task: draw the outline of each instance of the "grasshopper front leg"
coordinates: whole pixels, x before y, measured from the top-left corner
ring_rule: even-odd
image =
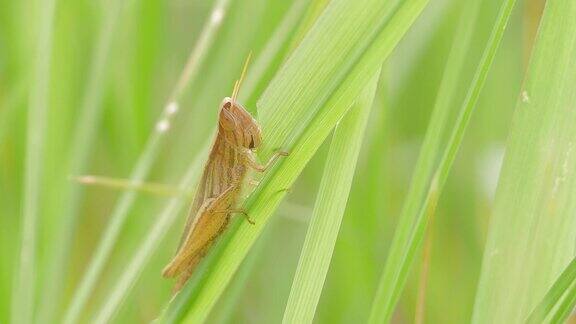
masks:
[[[280,151],[276,151],[272,156],[265,164],[261,164],[256,160],[256,156],[252,150],[245,150],[244,153],[248,166],[249,166],[253,169],[259,172],[263,172],[267,170],[280,156],[288,156],[289,154],[288,152]]]

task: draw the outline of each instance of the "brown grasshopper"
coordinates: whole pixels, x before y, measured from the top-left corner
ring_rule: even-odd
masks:
[[[241,213],[252,223],[245,211],[236,207],[239,199],[242,184],[249,168],[263,173],[280,155],[286,156],[286,152],[276,152],[268,162],[261,166],[256,160],[255,151],[262,142],[260,126],[237,100],[238,91],[246,70],[247,60],[240,78],[235,84],[232,98],[227,97],[222,100],[219,110],[218,130],[193,201],[177,253],[163,271],[163,276],[169,278],[178,277],[174,292],[179,291],[187,281],[202,258],[228,225],[232,213]]]

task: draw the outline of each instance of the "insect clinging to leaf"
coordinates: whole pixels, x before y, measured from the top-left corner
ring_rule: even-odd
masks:
[[[248,171],[252,169],[259,172],[263,172],[276,161],[279,156],[286,156],[287,152],[277,152],[264,164],[257,163],[255,151],[261,144],[262,140],[260,127],[257,122],[237,100],[238,92],[248,64],[249,57],[244,66],[240,79],[235,83],[232,97],[224,98],[219,108],[218,125],[217,133],[196,192],[179,246],[176,254],[163,271],[163,277],[178,277],[174,290],[178,292],[190,277],[198,264],[216,240],[226,228],[233,213],[242,213],[249,222],[253,223],[244,210],[238,207],[240,192]]]

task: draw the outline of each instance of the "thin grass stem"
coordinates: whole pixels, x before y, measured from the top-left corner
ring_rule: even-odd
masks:
[[[230,0],[219,0],[215,4],[208,19],[205,23],[198,42],[192,50],[183,71],[170,96],[168,102],[157,123],[130,177],[130,181],[136,182],[143,181],[148,174],[159,153],[160,145],[163,136],[170,127],[171,121],[179,110],[178,101],[184,90],[189,84],[197,79],[198,68],[204,60],[208,51],[212,44],[215,35],[221,24],[222,20],[227,12]],[[64,323],[69,324],[77,322],[81,312],[89,297],[117,240],[122,227],[126,220],[129,211],[136,198],[136,192],[130,191],[122,195],[111,216],[111,221],[106,229],[93,257],[73,297],[72,302],[66,313]]]
[[[34,74],[28,104],[26,149],[23,197],[22,231],[18,269],[13,288],[12,308],[11,319],[12,323],[21,323],[25,324],[33,322],[36,298],[37,261],[36,249],[37,239],[37,224],[41,208],[42,176],[44,149],[44,139],[47,127],[46,123],[49,107],[50,71],[52,56],[53,29],[56,1],[52,0],[42,1],[40,11],[41,15],[38,26],[38,38],[33,68]]]

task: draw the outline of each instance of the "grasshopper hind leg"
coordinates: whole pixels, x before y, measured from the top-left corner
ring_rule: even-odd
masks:
[[[180,291],[192,275],[196,267],[201,259],[201,257],[197,257],[189,263],[187,268],[183,271],[180,274],[174,286],[172,291],[174,294]]]
[[[179,291],[192,274],[197,265],[215,241],[221,234],[229,222],[229,213],[222,214],[216,211],[224,209],[231,205],[238,188],[235,186],[231,186],[218,196],[205,201],[198,211],[196,217],[191,225],[185,232],[180,246],[177,253],[167,266],[163,269],[163,276],[169,278],[174,277],[178,277],[177,283],[175,291]]]

